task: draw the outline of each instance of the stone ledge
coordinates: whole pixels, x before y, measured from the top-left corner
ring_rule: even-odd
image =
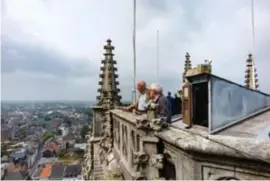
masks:
[[[186,130],[178,128],[169,127],[168,129],[161,132],[156,132],[155,135],[167,142],[168,142],[177,147],[186,151],[192,151],[215,155],[232,157],[249,159],[258,161],[258,160],[270,163],[270,141],[261,141],[249,138],[243,138],[228,136],[215,135],[201,136],[196,133]]]
[[[132,124],[136,125],[137,119],[142,118],[140,117],[145,117],[145,115],[133,115],[132,113],[128,112],[118,109],[115,109],[110,111],[113,115],[114,116],[118,117],[124,121],[128,122]]]
[[[96,137],[92,136],[90,139],[90,142],[93,143],[101,141],[103,138],[104,137]]]

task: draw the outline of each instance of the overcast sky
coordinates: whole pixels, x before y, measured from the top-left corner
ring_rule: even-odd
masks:
[[[94,100],[97,94],[99,69],[103,55],[103,46],[108,38],[112,40],[115,47],[115,55],[118,65],[121,94],[125,100],[131,99],[133,62],[132,54],[133,0],[2,0],[2,25],[1,40],[2,58],[1,63],[2,99],[7,100]],[[180,88],[186,51],[190,53],[193,65],[204,62],[206,58],[211,58],[213,62],[213,73],[244,85],[245,62],[248,55],[252,50],[251,6],[251,0],[137,0],[137,79],[143,79],[149,83],[156,81],[156,32],[159,28],[160,50],[160,80],[165,90],[174,92]],[[270,93],[269,73],[270,67],[270,0],[255,0],[255,59],[258,72],[260,87],[262,91]]]

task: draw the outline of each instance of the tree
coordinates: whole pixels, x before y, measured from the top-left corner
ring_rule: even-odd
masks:
[[[58,154],[59,157],[62,158],[65,156],[66,152],[66,150],[65,149],[61,149],[59,153]]]
[[[44,119],[44,121],[51,121],[51,117],[47,116],[45,116]]]
[[[88,126],[86,125],[84,125],[81,130],[80,134],[82,139],[85,139],[85,135],[89,133],[90,130]]]
[[[1,118],[1,124],[5,124],[5,119],[3,118]]]
[[[44,142],[50,138],[53,137],[53,134],[49,132],[45,132],[44,134],[40,136],[40,140],[43,142]]]
[[[84,154],[84,150],[77,148],[79,149],[74,149],[74,153],[76,153],[78,155],[83,155]]]
[[[5,155],[9,154],[8,153],[6,150],[7,150],[7,146],[6,145],[2,145],[4,146],[1,146],[1,158]]]
[[[62,135],[62,130],[60,129],[58,129],[56,133],[58,135]]]
[[[63,122],[67,124],[69,126],[67,127],[71,127],[72,123],[69,117],[65,117]]]

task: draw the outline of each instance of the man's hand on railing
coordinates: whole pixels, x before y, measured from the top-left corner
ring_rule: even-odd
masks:
[[[129,107],[123,107],[125,106],[117,108],[120,109],[124,111],[129,111]]]

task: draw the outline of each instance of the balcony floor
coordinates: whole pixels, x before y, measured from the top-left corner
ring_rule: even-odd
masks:
[[[268,133],[269,134],[270,132],[270,110],[265,112],[248,119],[242,122],[232,126],[218,133],[219,135],[238,136],[243,137],[247,137],[259,139],[269,139]]]
[[[219,132],[215,133],[215,135],[233,136],[238,137],[242,137],[258,139],[263,140],[269,140],[270,138],[268,134],[270,133],[270,110],[269,110],[262,113],[252,117],[246,120],[231,126]],[[175,119],[176,120],[171,123],[174,127],[182,129],[186,129],[187,124],[186,126],[182,121],[182,115],[180,119],[180,115],[176,115],[173,119]],[[208,133],[208,128],[197,125],[193,125],[192,127],[187,130],[189,130],[194,132],[203,133],[205,134]]]

